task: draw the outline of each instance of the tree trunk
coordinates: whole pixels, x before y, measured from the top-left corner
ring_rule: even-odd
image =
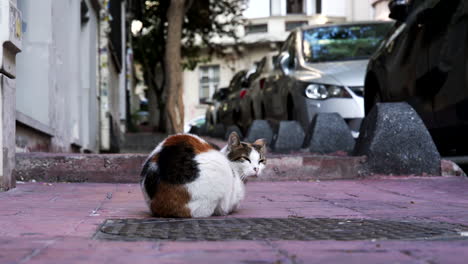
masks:
[[[184,122],[184,111],[183,96],[182,77],[181,54],[181,46],[182,24],[184,16],[184,4],[185,0],[171,0],[167,15],[168,21],[168,32],[165,51],[165,71],[167,96],[166,107],[166,128],[168,133],[170,134],[183,132]]]

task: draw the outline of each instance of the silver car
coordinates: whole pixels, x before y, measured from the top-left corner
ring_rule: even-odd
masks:
[[[305,27],[294,30],[285,42],[280,51],[275,69],[271,75],[265,82],[265,87],[260,96],[261,105],[254,108],[259,109],[265,109],[265,118],[272,120],[296,120],[300,122],[306,130],[316,113],[338,113],[345,119],[352,130],[354,137],[358,135],[359,127],[364,115],[364,103],[363,99],[364,87],[364,80],[368,59],[377,48],[391,27],[392,22],[379,22],[373,21]]]

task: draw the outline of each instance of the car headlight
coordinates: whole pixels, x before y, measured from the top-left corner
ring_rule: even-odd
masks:
[[[343,87],[331,85],[317,84],[309,84],[305,89],[305,95],[307,98],[314,99],[324,100],[325,99],[335,97],[347,98],[351,98],[351,96]]]

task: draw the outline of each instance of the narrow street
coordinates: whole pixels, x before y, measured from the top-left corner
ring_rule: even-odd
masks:
[[[468,203],[466,196],[468,181],[465,177],[390,177],[366,180],[259,182],[248,183],[247,196],[240,210],[226,218],[277,218],[294,220],[301,219],[339,219],[338,224],[344,227],[354,221],[375,220],[376,226],[381,221],[395,221],[395,229],[404,228],[399,223],[411,222],[417,225],[436,224],[457,226],[455,236],[424,239],[370,239],[373,234],[359,234],[370,238],[356,240],[351,237],[342,239],[352,241],[326,240],[297,241],[289,240],[199,241],[191,242],[169,241],[142,241],[124,242],[125,238],[108,240],[98,239],[96,233],[105,219],[155,219],[150,217],[137,184],[55,183],[19,183],[16,189],[0,194],[0,263],[222,263],[363,263],[462,263],[466,263],[468,241],[465,236],[468,231]],[[343,231],[355,236],[353,226]],[[222,220],[222,216],[213,219]]]

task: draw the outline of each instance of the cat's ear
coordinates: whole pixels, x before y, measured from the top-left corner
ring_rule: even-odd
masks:
[[[263,152],[267,151],[266,150],[266,140],[264,139],[258,139],[252,144],[260,147],[260,151]]]
[[[236,132],[232,132],[229,137],[228,142],[228,148],[231,149],[234,147],[240,146],[240,140],[239,136]]]

